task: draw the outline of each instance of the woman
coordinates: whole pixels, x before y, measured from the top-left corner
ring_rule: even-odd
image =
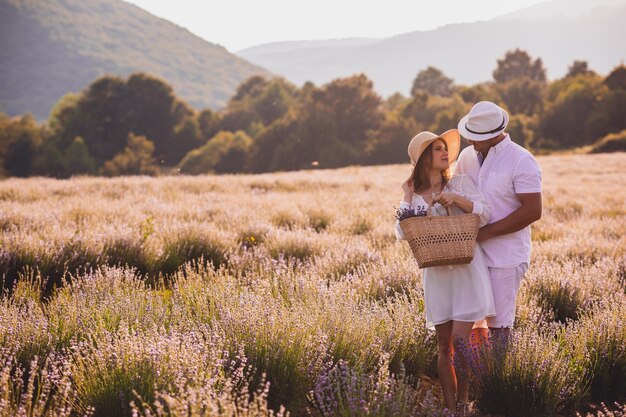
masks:
[[[496,314],[488,271],[481,249],[477,244],[471,264],[434,267],[422,269],[426,319],[427,326],[436,330],[438,345],[438,371],[446,407],[462,416],[468,412],[468,368],[462,354],[461,346],[468,346],[473,327],[486,327],[484,318]],[[413,167],[411,175],[402,185],[405,197],[400,204],[401,209],[412,209],[427,212],[431,215],[447,215],[446,208],[450,215],[472,213],[479,215],[481,227],[488,223],[490,211],[481,192],[468,175],[450,177],[449,168],[459,155],[460,139],[458,130],[453,129],[439,135],[429,132],[421,132],[410,141],[408,151]],[[396,236],[400,239],[404,238],[398,221],[396,227]],[[457,354],[453,367],[452,356],[456,347]]]

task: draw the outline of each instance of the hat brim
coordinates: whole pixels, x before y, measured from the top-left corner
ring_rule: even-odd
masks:
[[[508,125],[509,121],[509,117],[508,113],[504,109],[500,108],[502,113],[503,113],[504,121],[502,129],[497,131],[480,134],[480,133],[471,132],[467,129],[466,125],[468,121],[470,115],[469,114],[465,116],[459,121],[458,126],[458,130],[463,137],[470,140],[475,141],[484,141],[498,136],[505,131]]]

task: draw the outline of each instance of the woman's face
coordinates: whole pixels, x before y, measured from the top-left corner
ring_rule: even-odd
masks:
[[[442,139],[438,139],[433,142],[432,147],[432,169],[443,170],[449,168],[448,152],[446,144]]]

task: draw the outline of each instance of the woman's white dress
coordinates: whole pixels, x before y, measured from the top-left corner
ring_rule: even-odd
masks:
[[[475,322],[474,327],[486,327],[485,317],[495,316],[495,307],[489,274],[480,245],[477,243],[472,262],[468,264],[425,268],[422,271],[425,302],[426,324],[429,329],[452,320],[466,322]],[[490,211],[483,194],[468,175],[463,174],[453,176],[445,187],[443,192],[450,192],[461,195],[474,203],[472,213],[480,215],[480,227],[486,225],[489,219]],[[432,211],[421,195],[413,194],[412,205],[403,200],[400,204],[400,208],[412,208],[416,210],[427,210],[430,215],[446,215],[446,209],[436,202]],[[449,215],[464,214],[462,210],[456,206],[451,206]],[[398,220],[396,226],[396,238],[405,239]]]

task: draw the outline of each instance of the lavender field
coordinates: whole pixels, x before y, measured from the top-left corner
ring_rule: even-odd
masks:
[[[436,381],[436,345],[434,333],[424,327],[421,275],[406,243],[395,241],[394,215],[409,166],[395,165],[241,176],[78,178],[69,180],[11,179],[0,182],[0,272],[5,290],[0,301],[0,416],[425,416],[444,416]],[[544,216],[533,228],[533,260],[518,297],[516,326],[508,353],[499,356],[477,351],[471,393],[482,416],[624,416],[626,410],[626,153],[538,157],[544,173]]]

